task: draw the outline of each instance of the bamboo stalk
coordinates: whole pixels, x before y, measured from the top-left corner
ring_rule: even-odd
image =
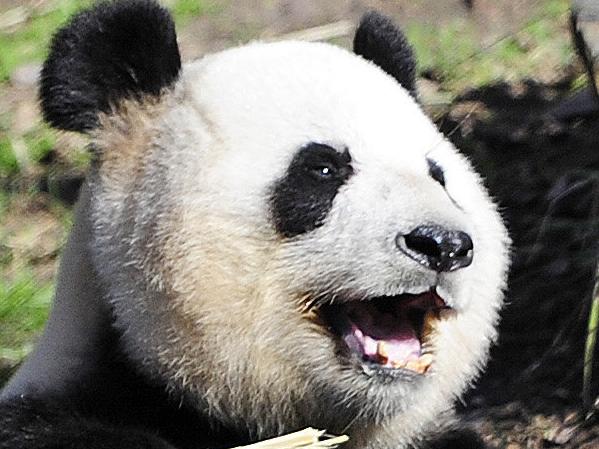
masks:
[[[595,282],[591,302],[587,331],[587,336],[585,346],[583,377],[583,390],[582,394],[583,400],[583,406],[588,413],[595,403],[591,397],[591,386],[593,363],[596,343],[597,333],[599,325],[599,257],[598,255],[596,269]]]
[[[233,448],[236,449],[291,449],[302,448],[306,449],[327,448],[335,448],[339,445],[348,441],[349,439],[346,435],[338,436],[327,435],[324,430],[320,430],[312,428],[307,428],[300,431],[274,438],[249,445]]]

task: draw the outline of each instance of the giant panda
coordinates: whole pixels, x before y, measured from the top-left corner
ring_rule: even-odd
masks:
[[[356,32],[353,52],[323,43],[289,42],[255,43],[214,54],[182,66],[169,12],[151,0],[129,0],[98,4],[74,17],[54,38],[41,75],[40,100],[45,120],[56,128],[89,135],[92,167],[79,198],[73,230],[63,255],[52,314],[35,351],[1,393],[0,448],[215,448],[239,445],[312,426],[351,437],[345,448],[475,447],[476,437],[439,436],[443,428],[453,429],[452,404],[481,371],[494,338],[508,266],[509,239],[497,209],[468,161],[440,134],[419,107],[415,85],[415,61],[405,37],[389,19],[374,12],[364,16]]]

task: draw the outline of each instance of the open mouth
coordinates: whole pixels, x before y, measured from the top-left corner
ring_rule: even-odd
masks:
[[[427,347],[427,343],[435,327],[436,321],[452,311],[433,288],[425,293],[377,297],[363,301],[355,301],[321,307],[320,314],[333,334],[341,340],[351,355],[356,356],[365,364],[373,368],[392,370],[401,370],[424,375],[434,362],[434,356]]]

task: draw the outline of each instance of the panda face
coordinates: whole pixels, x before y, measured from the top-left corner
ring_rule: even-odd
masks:
[[[506,275],[508,238],[501,219],[471,166],[435,128],[414,100],[414,66],[404,37],[387,19],[372,14],[363,21],[356,34],[355,54],[330,45],[293,42],[250,45],[206,57],[180,68],[174,33],[162,9],[149,1],[104,5],[75,19],[71,28],[56,36],[42,79],[42,102],[47,120],[64,129],[89,132],[97,156],[89,179],[93,265],[106,291],[128,356],[146,375],[159,380],[214,421],[263,438],[309,425],[350,434],[352,448],[403,448],[421,436],[450,405],[482,368],[492,341]],[[157,32],[155,41],[135,40],[129,20],[142,14],[139,36],[153,25]],[[57,75],[74,59],[79,63],[66,81]],[[93,92],[86,102],[72,92]],[[128,41],[128,54],[120,52],[122,39]],[[88,51],[96,44],[104,53]]]
[[[143,152],[134,152],[140,181],[132,182],[130,169],[106,164],[99,170],[96,217],[102,215],[102,242],[125,239],[127,252],[119,253],[123,240],[99,249],[99,267],[113,266],[108,260],[125,260],[124,266],[137,266],[141,274],[108,273],[117,318],[133,357],[195,401],[220,422],[244,423],[260,436],[316,423],[334,432],[400,420],[404,439],[447,407],[481,368],[494,335],[506,263],[506,234],[495,209],[468,163],[435,129],[409,94],[394,80],[376,66],[339,48],[321,44],[282,43],[253,45],[221,53],[184,67],[182,78],[157,119],[146,120]],[[115,170],[135,187],[135,199],[120,179],[114,188]],[[152,301],[148,301],[148,285],[156,287]],[[115,217],[106,217],[106,210],[121,209]],[[131,278],[151,281],[133,284]]]

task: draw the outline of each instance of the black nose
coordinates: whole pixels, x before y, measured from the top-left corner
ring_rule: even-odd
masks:
[[[463,231],[448,230],[440,226],[432,225],[423,225],[416,228],[406,235],[398,234],[395,242],[401,251],[422,265],[438,272],[447,272],[456,270],[470,265],[473,257],[473,244],[469,235]]]

